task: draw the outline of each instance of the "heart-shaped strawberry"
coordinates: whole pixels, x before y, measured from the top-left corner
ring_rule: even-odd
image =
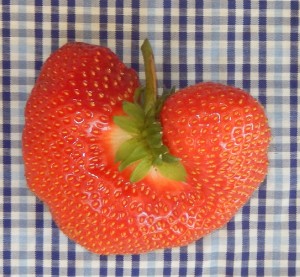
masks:
[[[45,63],[37,80],[26,106],[23,136],[23,152],[26,178],[30,189],[48,206],[58,227],[70,238],[94,253],[109,254],[141,253],[156,249],[185,245],[198,239],[227,223],[241,206],[245,204],[253,192],[265,178],[268,164],[267,153],[270,137],[270,131],[263,107],[247,93],[236,88],[214,83],[201,83],[176,92],[172,90],[158,97],[153,56],[149,43],[146,39],[142,47],[146,73],[146,86],[141,89],[136,73],[127,67],[107,48],[81,43],[68,43],[52,54]]]

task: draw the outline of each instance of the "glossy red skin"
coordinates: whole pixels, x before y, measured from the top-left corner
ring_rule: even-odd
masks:
[[[163,127],[165,144],[169,147],[171,154],[181,158],[183,164],[188,172],[189,182],[205,200],[205,207],[210,211],[204,222],[212,228],[217,228],[225,224],[248,199],[264,179],[267,173],[268,165],[267,151],[270,141],[271,134],[266,115],[262,106],[251,96],[240,89],[214,83],[201,83],[182,90],[169,98],[166,102],[161,113],[161,119]]]
[[[161,113],[165,142],[172,152],[182,159],[188,173],[187,182],[174,182],[168,181],[152,172],[144,180],[133,184],[129,182],[130,169],[120,173],[114,160],[114,149],[111,140],[117,128],[112,121],[113,116],[122,114],[121,106],[122,100],[132,101],[134,89],[139,86],[137,75],[133,70],[126,68],[112,52],[106,48],[80,43],[69,43],[51,55],[44,65],[26,106],[25,116],[26,120],[23,135],[23,152],[26,178],[30,189],[48,206],[57,225],[70,238],[94,253],[101,254],[127,254],[147,252],[155,249],[185,245],[224,225],[247,200],[264,178],[267,171],[267,157],[266,153],[270,135],[263,109],[256,101],[245,93],[231,88],[234,94],[223,98],[217,92],[205,93],[216,88],[226,95],[228,89],[215,84],[200,84],[177,93],[168,99]],[[243,140],[237,153],[232,153],[235,145],[228,149],[230,141],[236,143],[241,135]],[[245,113],[245,107],[238,102],[243,98],[250,110]],[[242,134],[234,134],[234,128],[243,128]],[[253,130],[246,131],[247,125],[253,124]],[[253,134],[248,143],[246,133]],[[242,112],[243,116],[234,113],[234,109]],[[221,112],[216,109],[229,106]],[[231,120],[226,119],[227,114],[231,114]],[[226,135],[231,136],[227,142]],[[219,124],[217,118],[222,120]]]

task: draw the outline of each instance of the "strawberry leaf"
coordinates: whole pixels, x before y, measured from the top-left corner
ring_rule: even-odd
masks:
[[[135,133],[133,134],[139,133],[139,129],[138,126],[135,121],[131,118],[127,116],[114,116],[113,119],[114,123],[120,127],[122,129],[130,133]]]
[[[178,181],[185,181],[186,177],[186,171],[183,165],[178,161],[177,162],[167,163],[168,162],[163,162],[160,164],[156,165],[157,168],[162,175],[170,179],[172,179]]]
[[[179,160],[178,158],[168,153],[166,153],[162,155],[162,160],[165,162],[169,163],[178,162]]]
[[[117,162],[125,160],[134,150],[135,149],[139,146],[140,142],[137,137],[134,137],[122,143],[117,151],[115,155],[115,161]]]
[[[148,126],[146,126],[146,128],[145,132],[144,132],[146,136],[150,136],[154,135],[158,133],[161,133],[161,127],[160,123],[156,122],[152,122],[154,123],[148,124]]]
[[[136,103],[133,103],[125,101],[123,103],[123,108],[124,112],[128,114],[137,124],[142,125],[144,122],[144,116],[145,118],[144,112],[141,106]]]
[[[130,181],[133,182],[137,182],[144,178],[150,169],[152,165],[152,163],[151,159],[145,158],[143,159],[142,159],[136,167],[131,174]]]
[[[153,148],[159,148],[162,144],[162,135],[160,133],[156,133],[151,136],[146,137],[146,140],[150,147]]]
[[[123,160],[119,166],[119,170],[121,171],[123,170],[131,164],[139,160],[148,156],[149,156],[149,152],[147,148],[142,144],[139,144],[130,154],[125,160]]]

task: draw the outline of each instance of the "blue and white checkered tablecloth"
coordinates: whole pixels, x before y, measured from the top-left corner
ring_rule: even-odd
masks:
[[[299,1],[267,0],[240,1],[236,0],[224,1],[199,0],[183,1],[160,0],[142,1],[126,0],[108,1],[4,0],[1,5],[0,24],[1,47],[0,52],[0,88],[1,92],[0,137],[0,240],[0,276],[300,276],[300,225],[299,211],[300,203],[299,180],[300,116],[299,89],[300,85],[299,64]],[[225,227],[186,247],[162,250],[140,255],[97,256],[76,245],[60,232],[53,222],[47,208],[26,188],[21,151],[21,135],[24,122],[24,106],[43,62],[51,52],[68,41],[76,40],[107,46],[117,53],[124,62],[138,71],[143,82],[144,78],[140,45],[147,36],[150,40],[155,53],[160,87],[172,87],[182,88],[195,82],[211,80],[237,86],[249,91],[263,103],[269,118],[273,136],[269,154],[270,164],[268,177],[251,199]]]

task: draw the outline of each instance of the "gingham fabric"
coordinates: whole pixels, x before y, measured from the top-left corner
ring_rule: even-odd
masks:
[[[0,28],[1,32],[0,67],[1,108],[0,121],[1,134],[0,139],[0,181],[0,276],[300,276],[299,175],[300,120],[299,87],[299,1],[264,0],[240,1],[236,0],[224,1],[199,0],[183,1],[128,1],[87,1],[83,0],[73,1],[3,0],[1,6]],[[127,64],[139,72],[142,82],[144,78],[140,45],[147,36],[150,40],[155,53],[160,87],[172,87],[182,88],[197,82],[210,80],[233,85],[243,88],[259,99],[266,108],[273,136],[269,154],[270,162],[268,177],[248,202],[227,225],[202,239],[185,247],[155,251],[147,254],[137,255],[100,256],[92,254],[75,244],[62,234],[53,222],[47,208],[27,189],[23,169],[21,147],[21,135],[24,122],[24,106],[43,62],[51,52],[68,41],[76,40],[108,46]]]

